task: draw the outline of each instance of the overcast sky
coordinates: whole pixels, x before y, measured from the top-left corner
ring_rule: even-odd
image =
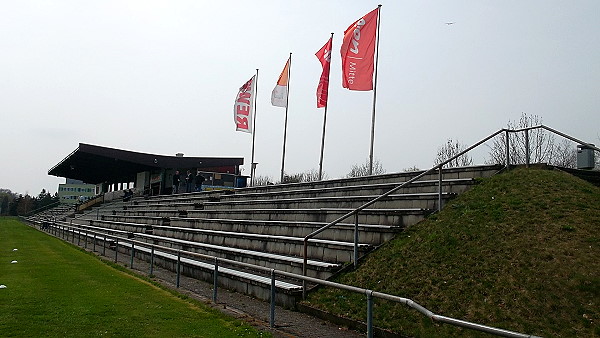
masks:
[[[19,193],[37,195],[43,188],[53,193],[64,179],[46,175],[48,171],[82,143],[164,155],[245,157],[244,174],[249,174],[251,135],[234,131],[233,106],[238,89],[259,69],[256,145],[257,174],[278,180],[280,173],[285,109],[271,106],[269,97],[288,56],[292,51],[286,172],[296,173],[318,168],[321,139],[323,109],[317,109],[315,94],[322,66],[314,55],[334,32],[334,37],[324,170],[330,178],[344,177],[353,165],[368,160],[373,93],[341,89],[341,63],[339,53],[343,31],[357,19],[377,7],[378,2],[350,0],[256,1],[52,1],[0,0],[0,119],[2,134],[0,150],[0,187]],[[375,142],[375,156],[389,173],[415,166],[425,170],[432,166],[438,148],[450,138],[469,145],[519,119],[522,112],[542,117],[544,124],[589,142],[600,143],[600,1],[520,1],[458,1],[382,0]],[[486,149],[474,155],[476,163],[484,162]]]

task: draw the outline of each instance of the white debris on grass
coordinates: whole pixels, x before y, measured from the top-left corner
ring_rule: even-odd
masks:
[[[13,251],[18,251],[18,249],[16,248],[14,248]]]
[[[10,262],[12,263],[10,264],[13,264],[18,263],[16,262],[18,261],[14,260]]]
[[[0,284],[0,289],[3,289],[8,288],[6,286],[2,284],[1,286]]]

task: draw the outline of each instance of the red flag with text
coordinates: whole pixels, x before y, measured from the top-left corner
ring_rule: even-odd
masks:
[[[342,86],[351,90],[367,91],[373,89],[374,56],[375,52],[378,14],[378,8],[377,8],[356,21],[345,30],[342,45],[340,50],[342,59]]]
[[[234,106],[234,119],[236,126],[236,131],[240,131],[248,133],[252,133],[252,122],[255,94],[254,85],[256,74],[242,86],[238,92]]]
[[[318,58],[322,65],[322,73],[319,82],[316,94],[317,98],[317,108],[321,108],[327,106],[328,98],[328,92],[330,69],[331,54],[332,44],[332,38],[330,38],[326,44],[314,55]]]

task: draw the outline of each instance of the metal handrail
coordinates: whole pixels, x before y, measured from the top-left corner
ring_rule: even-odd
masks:
[[[344,220],[353,215],[356,215],[355,220],[355,240],[354,244],[355,248],[355,253],[354,262],[356,265],[357,259],[357,251],[356,249],[358,245],[357,231],[358,225],[358,213],[369,206],[401,189],[422,177],[430,173],[439,169],[441,178],[441,173],[443,166],[455,159],[463,155],[504,131],[507,129],[501,129],[462,151],[458,154],[427,170],[381,195],[369,201],[331,222],[316,230],[304,237],[303,246],[303,275],[306,276],[307,265],[308,241],[315,236],[320,233]],[[439,198],[441,198],[441,183],[440,181]],[[304,297],[306,294],[306,285],[304,285]],[[441,203],[438,202],[438,208],[441,208]]]
[[[420,178],[434,171],[439,170],[438,207],[438,212],[442,208],[442,170],[445,165],[454,160],[460,157],[494,137],[503,132],[507,133],[505,146],[506,154],[506,167],[510,166],[509,143],[509,133],[513,133],[526,131],[526,162],[529,166],[529,154],[528,131],[541,128],[580,144],[585,145],[599,152],[599,148],[551,128],[543,125],[513,130],[504,128],[499,130],[448,159],[390,190],[387,192],[371,200],[320,228],[305,236],[303,242],[303,274],[305,277],[307,272],[308,248],[308,241],[315,236],[327,229],[335,225],[353,215],[355,216],[354,239],[354,255],[353,259],[355,268],[358,260],[358,216],[359,212],[382,199],[410,184]],[[306,297],[306,283],[303,282],[303,296]]]

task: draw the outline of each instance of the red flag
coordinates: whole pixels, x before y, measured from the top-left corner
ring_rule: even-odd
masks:
[[[343,87],[352,90],[368,91],[373,89],[374,56],[375,50],[377,28],[378,12],[377,8],[356,21],[345,30],[342,45],[340,50],[342,59],[342,83]]]
[[[239,91],[235,101],[234,108],[234,121],[236,125],[236,131],[240,131],[248,133],[252,133],[253,110],[253,106],[255,97],[254,92],[254,83],[256,75],[255,75],[242,86]]]
[[[322,73],[319,82],[316,94],[317,96],[317,108],[321,108],[327,106],[328,98],[328,89],[329,83],[330,65],[331,57],[332,41],[331,37],[326,44],[314,55],[318,58],[322,65]]]

